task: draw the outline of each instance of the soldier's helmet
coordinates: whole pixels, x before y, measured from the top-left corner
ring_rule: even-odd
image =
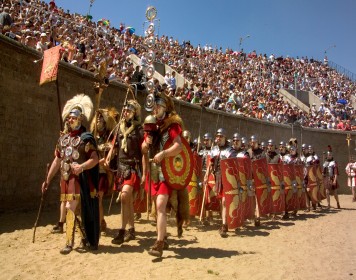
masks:
[[[312,145],[309,145],[308,148],[309,152],[313,152],[313,148]]]
[[[284,141],[281,141],[279,144],[280,147],[286,147],[286,145]]]
[[[332,159],[333,157],[333,155],[331,151],[328,151],[327,153],[327,157],[328,159]]]
[[[204,140],[212,140],[212,134],[208,132],[209,133],[205,133],[203,137]]]
[[[302,150],[304,150],[308,147],[307,146],[304,142],[301,147]]]
[[[242,137],[241,139],[241,143],[243,146],[247,144],[248,144],[248,142],[246,138],[247,137]]]
[[[233,135],[233,139],[231,140],[241,140],[241,138],[239,134],[240,133],[234,133]]]
[[[257,142],[258,141],[256,136],[254,135],[253,134],[250,138],[250,141],[253,142]]]
[[[191,139],[191,135],[190,131],[186,130],[184,130],[182,134],[183,138],[184,137],[189,143]]]
[[[272,145],[270,146],[274,145],[274,143],[273,139],[269,139],[268,141],[268,145]]]
[[[226,132],[224,128],[219,128],[216,132],[216,136],[218,136],[218,135],[226,137]]]
[[[266,144],[266,142],[262,141],[261,144],[261,148],[263,149],[267,147]]]

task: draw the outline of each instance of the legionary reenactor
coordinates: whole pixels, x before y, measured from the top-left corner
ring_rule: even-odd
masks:
[[[232,146],[235,150],[237,154],[237,157],[243,158],[244,157],[249,157],[249,155],[247,151],[242,147],[242,143],[241,138],[239,134],[240,133],[234,133],[232,140]]]
[[[116,186],[120,192],[121,210],[121,224],[118,234],[111,240],[112,244],[120,245],[121,244],[135,239],[134,214],[134,192],[138,192],[140,189],[140,184],[142,164],[142,160],[141,145],[143,141],[144,132],[141,123],[141,107],[136,100],[131,100],[127,101],[123,108],[122,117],[118,125],[118,129],[115,144],[115,148],[117,160],[117,171]],[[128,225],[128,231],[125,230]]]
[[[115,108],[107,108],[105,109],[98,109],[92,121],[91,126],[91,131],[97,143],[99,156],[99,190],[98,194],[99,198],[99,203],[100,225],[101,232],[105,232],[107,226],[104,217],[103,205],[102,203],[104,195],[108,192],[113,182],[113,173],[108,165],[105,164],[105,160],[108,153],[112,146],[112,144],[109,139],[110,132],[113,130],[116,125],[116,120],[118,113]]]
[[[211,134],[211,133],[208,132],[204,134],[203,139],[203,143],[202,148],[198,151],[198,155],[202,158],[202,169],[201,174],[204,176],[206,172],[207,168],[207,159],[212,147],[213,142],[213,138]],[[207,226],[210,224],[210,220],[211,222],[213,216],[212,211],[208,210],[207,213],[207,217],[205,217],[203,224]],[[205,206],[202,205],[203,211]],[[202,217],[205,213],[201,213]]]
[[[348,177],[348,182],[347,180],[348,187],[350,187],[352,194],[352,202],[356,202],[356,163],[354,158],[352,157],[351,156],[350,160],[345,169],[346,173]]]
[[[277,163],[281,162],[279,154],[275,151],[276,148],[273,139],[269,139],[267,143],[267,151],[266,155],[267,163]]]
[[[162,162],[176,157],[183,150],[183,146],[181,138],[183,122],[179,115],[175,112],[173,100],[163,93],[155,95],[153,110],[152,112],[157,121],[158,133],[154,140],[151,135],[145,135],[145,139],[142,145],[143,159],[143,179],[146,183],[147,192],[151,193],[152,197],[155,201],[157,217],[157,238],[153,246],[149,249],[148,253],[153,256],[158,257],[162,256],[164,248],[169,246],[165,242],[167,223],[167,218],[166,211],[167,205],[172,189],[168,178],[164,177],[162,166]],[[150,179],[146,180],[146,170],[150,170]],[[148,158],[149,149],[153,157],[152,160]],[[184,164],[184,162],[179,163]]]
[[[327,154],[326,160],[323,164],[323,168],[324,184],[326,189],[327,203],[327,207],[329,210],[330,206],[330,195],[334,195],[337,204],[337,208],[340,209],[340,205],[337,190],[339,187],[338,181],[337,181],[339,173],[338,169],[338,165],[336,161],[334,160],[333,156],[332,151],[328,151]]]
[[[55,175],[60,169],[61,175],[60,183],[61,193],[61,200],[66,202],[67,213],[66,216],[66,244],[64,248],[60,250],[60,254],[68,254],[73,250],[76,224],[78,224],[81,237],[81,245],[83,249],[97,250],[100,233],[99,217],[98,196],[98,177],[99,179],[98,164],[99,160],[96,143],[92,133],[86,132],[86,128],[81,124],[85,119],[89,122],[93,108],[92,100],[87,96],[80,93],[67,102],[63,110],[62,118],[65,123],[65,128],[63,134],[59,139],[55,151],[55,156],[46,179],[42,186],[42,191],[44,192]]]
[[[232,147],[228,145],[226,132],[224,128],[219,128],[216,132],[215,137],[215,141],[216,145],[211,149],[210,156],[210,162],[208,163],[207,170],[204,177],[204,183],[207,184],[208,182],[209,174],[213,173],[215,177],[215,192],[221,200],[221,209],[222,225],[220,229],[219,228],[219,233],[221,237],[227,237],[228,228],[226,220],[227,218],[226,214],[226,210],[225,199],[223,195],[223,187],[221,177],[220,160],[229,158],[236,157],[236,151]]]
[[[256,136],[254,135],[253,134],[250,138],[250,147],[248,150],[248,152],[250,156],[251,160],[255,160],[257,159],[264,158],[265,156],[264,151],[260,148],[258,144],[258,140]]]
[[[284,162],[288,161],[288,152],[286,144],[284,141],[281,141],[279,145],[279,155],[282,162]]]

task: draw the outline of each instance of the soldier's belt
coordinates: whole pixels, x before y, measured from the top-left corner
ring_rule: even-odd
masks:
[[[280,190],[281,188],[281,186],[275,186],[270,188],[273,190]]]

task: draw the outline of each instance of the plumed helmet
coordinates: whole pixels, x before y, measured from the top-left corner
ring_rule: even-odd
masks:
[[[233,136],[233,140],[241,140],[241,138],[239,134],[240,133],[234,133]]]
[[[62,120],[65,121],[66,119],[70,114],[76,116],[76,117],[80,117],[84,116],[88,122],[90,120],[93,112],[93,104],[89,96],[88,96],[84,94],[78,94],[71,99],[67,101],[63,109],[62,116]]]
[[[219,135],[226,137],[226,132],[224,128],[219,128],[216,132],[216,136]]]
[[[205,133],[203,137],[204,140],[212,140],[212,136],[211,133],[207,132],[209,133]]]

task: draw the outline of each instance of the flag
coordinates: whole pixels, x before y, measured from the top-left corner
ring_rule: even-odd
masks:
[[[61,46],[57,46],[55,47],[54,47],[44,51],[43,57],[43,62],[40,80],[40,85],[44,85],[43,84],[48,82],[55,81],[57,78],[58,66],[60,58],[60,52],[62,48]]]

